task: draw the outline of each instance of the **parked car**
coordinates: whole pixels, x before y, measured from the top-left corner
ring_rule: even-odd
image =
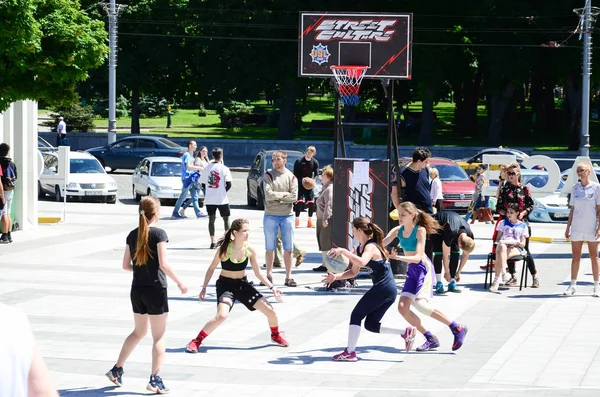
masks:
[[[470,205],[475,188],[475,184],[461,167],[454,161],[450,159],[433,157],[429,161],[430,167],[435,167],[439,172],[439,176],[442,183],[442,190],[443,196],[442,209],[451,210],[459,212],[465,212]],[[412,160],[409,158],[400,158],[401,165],[409,163]]]
[[[504,148],[487,148],[469,157],[455,161],[462,168],[470,175],[474,175],[477,167],[483,163],[483,154],[494,155],[514,155],[519,163],[529,156],[529,155],[521,151],[516,149]],[[492,170],[496,170],[500,169],[500,165],[493,165],[489,168]]]
[[[43,155],[43,153],[52,152],[56,152],[58,149],[52,146],[51,144],[41,137],[38,136],[38,149]]]
[[[132,176],[132,189],[133,197],[139,201],[142,196],[151,196],[156,197],[162,201],[169,200],[174,202],[179,198],[182,189],[181,170],[181,160],[174,157],[149,157],[142,160],[135,169]],[[201,207],[204,205],[204,194],[201,189],[198,193],[198,200]],[[192,197],[189,193],[187,197]]]
[[[111,168],[111,172],[117,169],[135,169],[143,158],[155,156],[180,157],[188,150],[174,142],[162,137],[144,136],[130,136],[130,137],[118,140],[111,144],[105,146],[88,149],[87,152],[91,154],[97,158],[103,166]]]
[[[44,168],[38,182],[38,198],[44,198],[46,194],[53,195],[57,201],[61,202],[66,194],[67,199],[77,199],[79,200],[90,199],[98,200],[112,204],[116,203],[117,193],[117,184],[113,178],[106,174],[105,170],[98,160],[88,153],[82,152],[70,152],[70,172],[68,178],[68,183],[65,190],[64,182],[62,177],[57,176],[59,161],[57,153],[48,152],[43,154],[44,164]]]
[[[567,197],[561,197],[560,194],[564,180],[562,180],[556,191],[544,197],[533,197],[534,209],[528,218],[532,222],[567,222],[570,210]],[[521,169],[521,184],[537,187],[541,187],[545,186],[548,180],[548,174],[546,170],[528,169]],[[496,201],[495,197],[490,197],[490,206],[495,208]],[[490,186],[498,186],[498,180],[490,180]]]
[[[265,172],[272,170],[272,155],[276,150],[261,150],[255,157],[248,174],[247,181],[247,202],[248,206],[255,207],[259,209],[264,209],[264,191],[263,180]],[[287,157],[286,168],[293,172],[293,167],[296,160],[304,156],[304,153],[299,151],[286,151]]]

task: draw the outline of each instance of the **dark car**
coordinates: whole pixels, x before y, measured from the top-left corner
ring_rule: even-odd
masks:
[[[185,153],[187,149],[174,142],[162,137],[144,136],[132,136],[127,138],[121,139],[111,144],[105,146],[88,149],[87,152],[96,157],[104,167],[110,167],[113,172],[117,169],[135,169],[142,159],[148,157],[157,156],[180,157]]]
[[[265,172],[272,170],[272,154],[277,150],[261,150],[255,157],[247,178],[247,204],[252,207],[256,206],[259,209],[264,209],[264,190],[263,179]],[[304,153],[299,151],[286,151],[287,157],[286,168],[292,171],[296,160],[304,156]]]

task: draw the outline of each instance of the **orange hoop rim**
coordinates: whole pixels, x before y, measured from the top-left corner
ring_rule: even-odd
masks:
[[[368,66],[357,66],[349,65],[351,66],[339,65],[333,65],[329,67],[334,70],[364,70],[368,69]]]

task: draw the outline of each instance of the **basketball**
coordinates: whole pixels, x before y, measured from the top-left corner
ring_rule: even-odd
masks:
[[[306,177],[302,179],[302,186],[307,190],[311,190],[315,188],[316,187],[316,183],[314,179],[307,177]]]
[[[333,259],[330,255],[328,251],[324,259],[324,265],[330,272],[335,273],[342,273],[348,269],[349,263],[349,259],[342,255],[340,255]]]

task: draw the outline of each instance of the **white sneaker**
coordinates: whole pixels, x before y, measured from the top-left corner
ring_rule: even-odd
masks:
[[[510,279],[510,274],[505,272],[505,273],[502,274],[502,282],[503,284],[508,282]]]
[[[595,297],[600,297],[600,288],[599,286],[595,286],[594,285],[593,290],[592,296]]]
[[[499,283],[493,283],[489,289],[489,292],[498,292],[499,288]]]
[[[575,294],[576,292],[576,287],[572,285],[570,285],[567,289],[563,294],[563,295],[567,296],[571,296]]]

